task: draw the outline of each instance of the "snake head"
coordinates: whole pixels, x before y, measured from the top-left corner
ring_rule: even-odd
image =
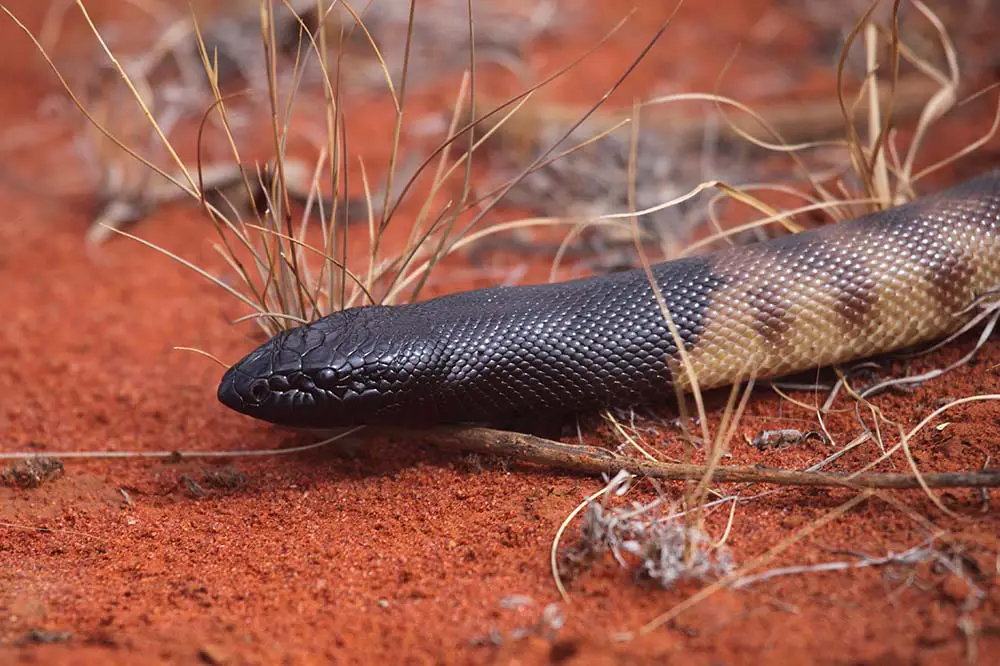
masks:
[[[387,321],[392,319],[391,308],[367,307],[338,312],[310,324],[280,333],[227,370],[217,388],[220,402],[238,412],[275,424],[293,427],[327,428],[370,423],[392,397],[393,389],[408,379],[407,369],[397,367],[395,357],[381,332]]]

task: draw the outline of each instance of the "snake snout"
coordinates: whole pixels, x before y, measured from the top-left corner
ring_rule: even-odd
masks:
[[[270,393],[267,381],[263,379],[250,377],[240,372],[236,367],[231,367],[225,374],[220,383],[217,396],[220,402],[224,405],[239,412],[246,412],[248,407],[255,407],[264,403]]]
[[[236,411],[249,414],[252,409],[259,408],[267,402],[272,393],[267,377],[268,371],[268,365],[259,350],[228,369],[223,376],[218,387],[217,397],[222,404]]]
[[[222,404],[240,413],[280,425],[306,427],[317,425],[332,427],[351,425],[368,416],[386,400],[381,389],[390,386],[383,373],[392,357],[372,345],[379,337],[372,335],[366,321],[358,327],[353,314],[341,312],[307,325],[279,333],[226,371],[219,384],[217,395]]]

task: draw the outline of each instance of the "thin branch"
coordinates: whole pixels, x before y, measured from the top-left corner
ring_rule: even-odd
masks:
[[[626,458],[597,447],[566,444],[532,435],[484,428],[455,426],[435,428],[421,433],[407,430],[406,438],[420,440],[433,445],[511,458],[516,461],[540,464],[567,471],[591,475],[613,475],[622,469],[637,475],[669,480],[700,480],[709,468],[705,465],[664,462]],[[921,489],[920,479],[910,474],[868,472],[855,475],[851,473],[823,473],[752,466],[714,466],[712,476],[713,482],[766,483],[778,485],[897,489]],[[923,480],[928,487],[1000,487],[1000,469],[961,472],[924,473]]]

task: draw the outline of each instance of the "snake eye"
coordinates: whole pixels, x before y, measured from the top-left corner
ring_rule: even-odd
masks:
[[[338,374],[333,368],[323,368],[317,372],[314,379],[315,383],[322,388],[332,388],[337,382]]]
[[[268,397],[270,390],[268,383],[266,380],[261,379],[254,382],[249,388],[249,395],[251,399],[258,403],[263,402]]]

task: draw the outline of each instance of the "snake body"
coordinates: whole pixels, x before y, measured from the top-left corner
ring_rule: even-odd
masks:
[[[658,295],[641,269],[552,284],[480,289],[401,306],[370,306],[348,309],[277,335],[224,373],[218,399],[235,410],[280,425],[324,428],[357,424],[410,425],[464,422],[505,423],[539,414],[560,414],[659,401],[690,388],[688,366],[704,389],[755,378],[769,378],[865,357],[937,339],[961,327],[975,298],[1000,285],[1000,171],[993,171],[926,198],[849,221],[763,242],[653,265]],[[663,313],[665,306],[675,327],[676,337]]]

